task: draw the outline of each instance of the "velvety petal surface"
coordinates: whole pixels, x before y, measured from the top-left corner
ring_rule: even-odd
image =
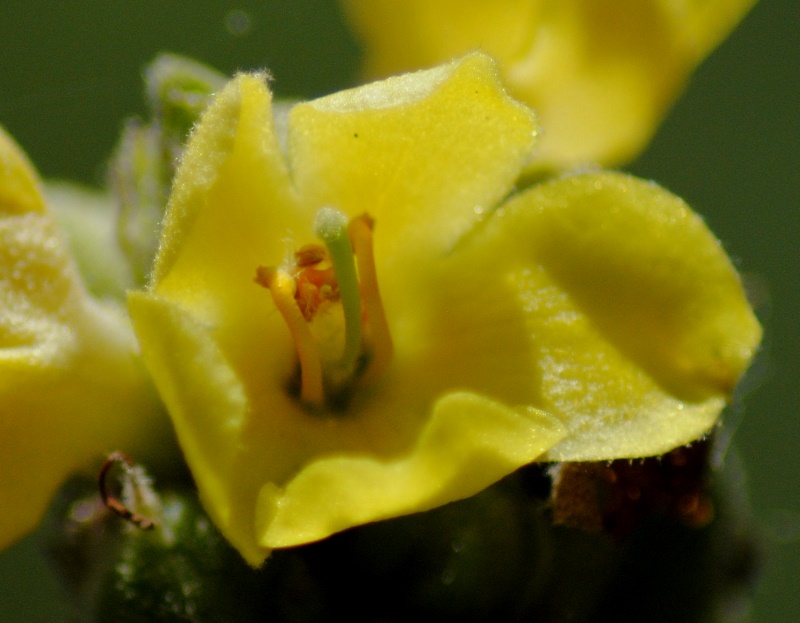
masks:
[[[506,95],[495,63],[484,54],[472,54],[437,68],[393,78],[295,106],[290,115],[289,150],[293,180],[304,200],[314,206],[332,206],[352,216],[367,212],[380,224],[376,232],[376,250],[382,261],[423,263],[445,250],[511,190],[521,168],[532,156],[537,126],[532,112]],[[384,271],[395,271],[396,266],[384,265]]]
[[[372,78],[429,66],[478,48],[495,56],[500,62],[511,93],[538,111],[544,131],[534,167],[567,167],[584,162],[614,164],[630,159],[643,148],[669,105],[680,92],[690,72],[724,38],[753,4],[754,0],[709,0],[704,2],[657,0],[572,0],[560,2],[537,0],[498,2],[487,0],[413,0],[401,3],[393,0],[342,0],[367,49],[366,73]]]
[[[737,274],[718,241],[685,203],[656,185],[621,174],[605,173],[562,178],[527,190],[504,205],[453,253],[452,260],[474,288],[476,304],[495,311],[513,307],[508,298],[516,299],[526,327],[517,337],[531,348],[528,366],[529,403],[560,418],[567,431],[565,439],[545,454],[551,460],[596,460],[657,455],[700,437],[712,427],[759,344],[762,331],[746,299]],[[453,286],[438,280],[431,285],[445,297],[455,297]],[[486,323],[508,323],[507,313],[494,319],[486,312]],[[441,368],[459,366],[456,357]],[[496,347],[510,353],[505,341]]]
[[[157,398],[136,353],[132,332],[118,310],[102,306],[87,294],[50,212],[46,209],[35,173],[14,142],[0,129],[0,508],[0,547],[4,547],[34,527],[42,515],[52,494],[67,476],[98,461],[104,454],[121,447],[147,459],[147,449],[161,446],[158,436],[168,436],[168,421],[159,408]]]
[[[256,565],[263,561],[264,553],[254,546],[252,513],[243,511],[237,484],[237,458],[243,446],[242,435],[251,409],[242,383],[220,350],[209,327],[178,305],[156,295],[142,292],[131,292],[129,296],[128,305],[144,358],[168,409],[186,460],[191,468],[204,504],[213,520],[250,563]]]
[[[436,401],[429,419],[410,452],[399,457],[382,460],[367,454],[358,454],[323,456],[307,464],[283,490],[271,483],[264,486],[259,497],[257,525],[262,545],[278,547],[317,540],[356,525],[426,510],[473,495],[541,455],[564,436],[564,430],[555,418],[534,409],[515,410],[478,395],[463,392],[448,394]]]
[[[284,241],[295,234],[302,240],[310,238],[314,211],[306,212],[292,189],[286,164],[275,135],[271,107],[271,95],[266,84],[266,75],[243,75],[236,77],[216,96],[193,133],[173,184],[151,282],[158,293],[191,308],[206,319],[221,323],[232,314],[252,308],[255,268],[264,263],[280,264],[291,249]]]

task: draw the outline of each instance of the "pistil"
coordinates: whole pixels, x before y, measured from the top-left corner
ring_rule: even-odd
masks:
[[[361,352],[361,300],[353,251],[347,229],[348,221],[344,214],[332,208],[324,207],[317,212],[314,224],[314,232],[326,245],[336,277],[343,310],[345,327],[345,340],[340,365],[345,374],[350,375],[355,369],[358,358]]]

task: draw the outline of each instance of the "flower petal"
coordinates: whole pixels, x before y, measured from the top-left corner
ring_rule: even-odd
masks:
[[[285,255],[284,239],[291,231],[310,238],[312,215],[304,215],[297,203],[289,181],[288,172],[274,130],[270,104],[271,97],[263,75],[239,75],[216,96],[189,140],[174,182],[151,283],[158,293],[181,302],[206,318],[216,320],[252,308],[255,269],[259,264],[280,263]]]
[[[431,66],[478,48],[495,58],[503,65],[513,62],[528,51],[543,12],[541,2],[529,0],[505,0],[501,3],[482,0],[407,0],[401,3],[390,0],[342,0],[341,4],[366,45],[365,75],[376,78]]]
[[[401,3],[390,0],[341,0],[367,47],[366,74],[374,78],[434,65],[480,47],[500,61],[510,92],[538,112],[544,132],[534,165],[538,167],[569,167],[586,161],[612,165],[629,159],[644,147],[664,113],[680,91],[689,73],[729,32],[753,4],[755,0],[715,0],[703,2],[660,0],[568,0],[559,2],[466,0],[411,0]]]
[[[438,401],[416,444],[407,454],[387,460],[365,454],[323,456],[305,465],[283,490],[271,483],[265,485],[259,498],[257,526],[261,544],[266,547],[283,547],[316,541],[347,528],[378,520],[426,510],[475,494],[521,466],[534,460],[563,437],[564,432],[557,420],[543,412],[532,409],[516,411],[475,394],[456,393],[445,396]]]
[[[738,277],[718,242],[694,213],[680,200],[655,185],[620,174],[607,173],[566,178],[536,187],[511,200],[453,254],[479,293],[490,276],[514,294],[527,320],[527,332],[518,338],[532,344],[530,379],[533,405],[557,416],[569,431],[567,438],[546,454],[551,460],[595,460],[656,455],[694,440],[711,428],[758,345],[762,332],[746,300]],[[506,309],[500,285],[494,285],[493,296],[479,298],[487,308]],[[442,282],[431,285],[447,296]],[[498,349],[509,343],[498,337]]]
[[[226,536],[253,566],[261,564],[267,554],[254,545],[252,513],[242,512],[236,486],[236,464],[248,409],[244,388],[214,341],[208,328],[180,307],[156,295],[140,292],[130,292],[128,300],[129,310],[149,368],[172,419],[184,456],[192,471],[202,499],[211,516]]]
[[[295,106],[290,115],[289,149],[294,182],[307,203],[314,207],[333,206],[352,216],[367,212],[377,220],[376,245],[382,258],[392,257],[396,262],[425,261],[448,247],[480,218],[482,211],[496,204],[510,189],[532,151],[537,126],[531,112],[510,98],[500,84],[495,65],[486,55],[476,53],[435,69],[394,78]]]
[[[709,2],[673,2],[669,0],[618,0],[600,3],[591,0],[552,3],[542,14],[538,31],[527,54],[506,68],[510,91],[537,111],[546,130],[539,154],[539,164],[563,168],[587,162],[614,165],[632,160],[650,140],[666,111],[683,89],[689,74],[737,23],[755,0],[716,0]]]
[[[159,436],[169,439],[167,420],[138,357],[129,327],[116,309],[100,305],[87,294],[51,215],[44,205],[35,174],[16,144],[0,129],[0,327],[0,507],[0,549],[35,527],[54,491],[70,473],[86,467],[103,454],[120,447],[141,456],[153,458],[147,450],[162,446]]]

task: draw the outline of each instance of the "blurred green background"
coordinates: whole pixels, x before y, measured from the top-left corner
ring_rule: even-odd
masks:
[[[686,199],[707,220],[745,276],[766,331],[764,347],[726,419],[749,476],[750,496],[761,530],[766,563],[752,603],[754,623],[800,621],[800,405],[794,374],[800,371],[800,332],[794,329],[800,313],[798,242],[800,235],[800,4],[795,0],[762,0],[736,31],[694,75],[686,93],[670,113],[648,151],[628,169],[655,180]],[[269,67],[278,95],[311,97],[355,83],[359,51],[342,23],[333,0],[264,0],[260,1],[140,0],[2,0],[0,7],[0,121],[22,145],[44,176],[75,179],[95,186],[103,182],[105,161],[127,116],[144,113],[140,70],[161,50],[189,55],[225,71]],[[29,539],[0,556],[0,623],[58,620],[58,594]]]

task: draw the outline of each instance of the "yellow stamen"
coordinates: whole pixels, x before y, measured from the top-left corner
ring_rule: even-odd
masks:
[[[349,237],[355,254],[359,278],[362,302],[366,313],[366,324],[369,329],[371,345],[371,360],[363,375],[363,379],[369,382],[383,374],[390,364],[393,353],[393,345],[379,289],[375,266],[373,246],[373,235],[374,221],[368,215],[364,214],[350,220],[348,228]]]
[[[324,394],[322,368],[317,345],[309,326],[295,301],[296,282],[287,271],[278,268],[258,266],[255,281],[270,290],[274,302],[290,330],[299,359],[301,371],[301,402],[320,408],[324,403]]]

